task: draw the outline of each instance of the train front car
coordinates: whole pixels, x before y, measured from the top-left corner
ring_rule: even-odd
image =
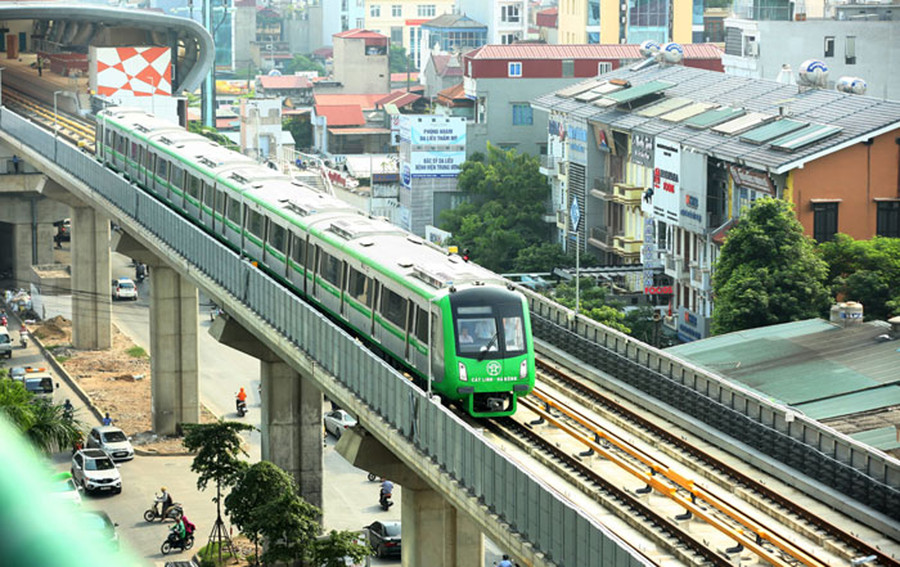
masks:
[[[522,295],[501,286],[474,285],[452,292],[445,298],[444,325],[446,341],[445,348],[445,373],[450,380],[448,396],[462,402],[467,413],[475,417],[511,416],[516,411],[518,398],[531,392],[534,386],[535,366],[529,311]]]

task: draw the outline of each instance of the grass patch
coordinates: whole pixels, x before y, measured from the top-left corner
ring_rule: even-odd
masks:
[[[198,551],[197,555],[200,560],[201,567],[214,567],[220,564],[218,562],[219,542],[213,542],[204,546]],[[226,546],[222,546],[222,565],[226,565],[234,556],[228,551]]]
[[[56,361],[60,364],[63,364],[72,358],[68,356],[57,356],[59,357],[55,357]]]
[[[45,347],[47,351],[53,353],[61,349],[72,348],[72,344],[55,344],[57,345],[53,345],[47,346]]]
[[[126,350],[126,353],[130,356],[134,358],[148,358],[147,351],[142,347],[138,346],[134,346]]]

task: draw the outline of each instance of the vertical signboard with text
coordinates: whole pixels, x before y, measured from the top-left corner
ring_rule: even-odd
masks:
[[[681,195],[680,182],[681,160],[681,153],[679,144],[662,138],[657,137],[654,143],[653,193],[652,198],[654,216],[671,223],[678,225]]]

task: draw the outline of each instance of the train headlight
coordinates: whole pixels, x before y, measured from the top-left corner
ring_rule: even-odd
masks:
[[[459,373],[459,377],[460,381],[468,381],[467,372],[467,370],[465,364],[460,362],[458,365]]]
[[[524,379],[527,377],[528,367],[528,361],[523,359],[520,365],[520,371],[519,375],[520,379]]]

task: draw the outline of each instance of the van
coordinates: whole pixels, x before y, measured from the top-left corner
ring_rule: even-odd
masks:
[[[0,326],[0,356],[4,356],[9,359],[12,357],[13,344],[11,338],[7,329],[5,326]]]
[[[52,403],[54,391],[58,384],[55,388],[52,376],[48,373],[44,372],[27,373],[23,378],[23,383],[27,391],[33,394],[35,398],[45,400]]]

